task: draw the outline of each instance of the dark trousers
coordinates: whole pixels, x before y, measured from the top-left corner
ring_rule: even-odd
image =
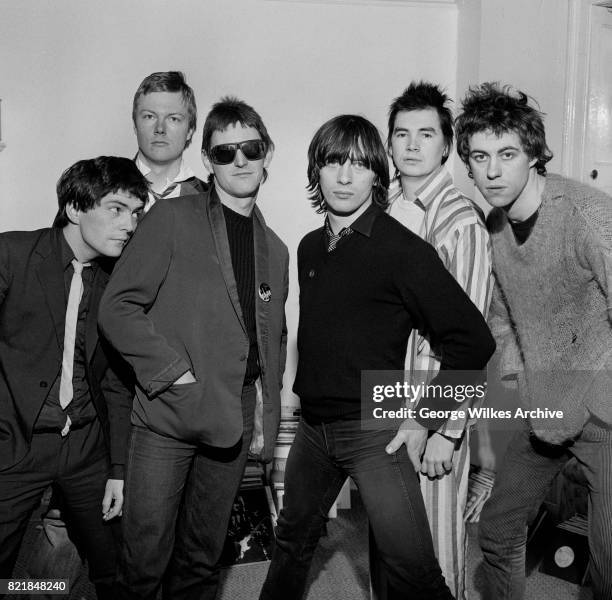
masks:
[[[118,574],[118,586],[122,599],[155,599],[163,580],[163,597],[174,600],[213,600],[217,593],[219,571],[218,563],[223,547],[233,503],[243,475],[252,434],[255,399],[255,386],[243,387],[242,401],[244,430],[242,440],[230,449],[197,446],[157,434],[145,428],[133,427],[130,442],[123,515],[123,543]]]
[[[286,463],[284,505],[278,520],[276,546],[260,600],[298,600],[302,598],[311,561],[329,511],[347,477],[351,476],[359,489],[390,585],[389,599],[416,600],[452,599],[436,559],[418,478],[409,460],[404,446],[394,455],[387,455],[384,448],[393,436],[390,432],[362,431],[360,421],[339,421],[327,424],[310,425],[302,419]]]
[[[580,437],[569,450],[551,450],[529,434],[527,427],[516,435],[510,443],[502,464],[497,473],[491,497],[484,506],[480,521],[479,537],[485,560],[484,565],[488,598],[499,600],[522,600],[525,589],[525,554],[527,526],[548,492],[555,476],[573,454],[583,468],[589,486],[589,544],[591,559],[591,574],[595,600],[609,600],[612,596],[612,432],[589,422]]]
[[[10,578],[29,519],[33,512],[40,504],[45,489],[53,482],[61,490],[66,506],[64,518],[76,536],[77,545],[81,549],[88,561],[90,579],[96,586],[99,598],[110,597],[109,591],[114,581],[117,555],[113,525],[102,520],[102,501],[109,472],[109,460],[100,425],[97,419],[82,428],[71,431],[65,438],[58,433],[34,433],[28,453],[24,459],[9,469],[0,472],[0,578]]]

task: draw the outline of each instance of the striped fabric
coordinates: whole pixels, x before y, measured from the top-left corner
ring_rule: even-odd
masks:
[[[409,202],[404,198],[398,176],[392,181],[389,192],[389,213],[433,246],[446,267],[486,318],[490,301],[492,288],[490,243],[483,216],[479,208],[454,187],[452,177],[442,165],[430,177],[417,192],[415,202]],[[469,424],[467,420],[450,422],[438,430],[443,434],[461,440],[453,456],[453,471],[442,478],[433,481],[421,475],[421,485],[437,555],[448,586],[457,599],[465,599],[465,556],[467,540],[464,520],[469,472]],[[440,363],[427,340],[414,331],[408,343],[405,367],[407,371],[427,372],[429,381],[438,373]],[[420,208],[423,213],[418,223],[414,211],[406,211],[408,203]],[[411,214],[407,220],[401,216]]]
[[[186,163],[182,157],[178,173],[172,181],[167,179],[166,186],[162,192],[154,192],[151,188],[149,191],[149,197],[143,212],[147,213],[157,200],[164,198],[177,198],[181,196],[181,183],[194,177],[194,173]],[[134,162],[145,178],[152,170],[143,159],[139,150]]]
[[[349,227],[345,227],[340,230],[338,234],[334,234],[329,223],[328,217],[325,220],[325,231],[327,239],[327,251],[332,252],[336,247],[341,238],[345,237],[352,234],[353,230]]]

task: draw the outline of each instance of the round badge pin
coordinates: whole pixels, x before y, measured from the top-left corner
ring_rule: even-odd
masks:
[[[271,292],[270,286],[266,283],[262,283],[259,288],[259,295],[261,299],[265,302],[269,302],[271,298],[272,293]]]

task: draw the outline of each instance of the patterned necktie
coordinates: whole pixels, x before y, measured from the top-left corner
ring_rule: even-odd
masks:
[[[156,192],[150,188],[151,193],[154,197],[156,201],[167,197],[176,189],[180,182],[174,182],[167,187],[163,192]]]
[[[80,301],[83,294],[83,285],[82,274],[83,268],[91,266],[90,263],[81,263],[73,258],[72,263],[74,269],[69,292],[65,321],[64,344],[62,362],[62,367],[59,396],[61,408],[64,409],[69,405],[73,398],[73,373],[74,353],[76,337],[76,331]]]
[[[328,222],[327,225],[326,230],[328,238],[328,242],[327,249],[328,253],[334,251],[340,239],[353,233],[353,230],[349,227],[342,228],[337,235],[333,233]]]

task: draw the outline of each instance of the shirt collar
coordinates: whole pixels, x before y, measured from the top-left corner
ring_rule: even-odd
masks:
[[[347,227],[365,236],[370,238],[373,225],[375,220],[383,211],[376,205],[373,202],[355,221]],[[326,223],[325,230],[327,230],[328,225],[328,217],[326,217]]]
[[[173,180],[167,179],[165,187],[166,188],[173,183],[178,183],[183,182],[195,176],[193,171],[186,163],[183,157],[181,157],[181,161],[178,173]],[[152,171],[148,164],[144,161],[140,152],[139,151],[135,159],[135,164],[145,178]]]
[[[70,265],[71,266],[73,260],[76,259],[75,255],[72,249],[68,243],[62,231],[61,230],[59,236],[60,240],[59,245],[60,255],[62,270],[66,271]],[[97,266],[96,258],[92,260],[86,262],[92,267],[92,273]]]
[[[438,195],[440,189],[452,183],[451,177],[444,165],[440,165],[416,191],[416,197],[414,204],[426,212]],[[401,186],[401,180],[399,174],[394,177],[391,183],[388,196],[390,204],[399,199],[403,199],[403,194]]]

